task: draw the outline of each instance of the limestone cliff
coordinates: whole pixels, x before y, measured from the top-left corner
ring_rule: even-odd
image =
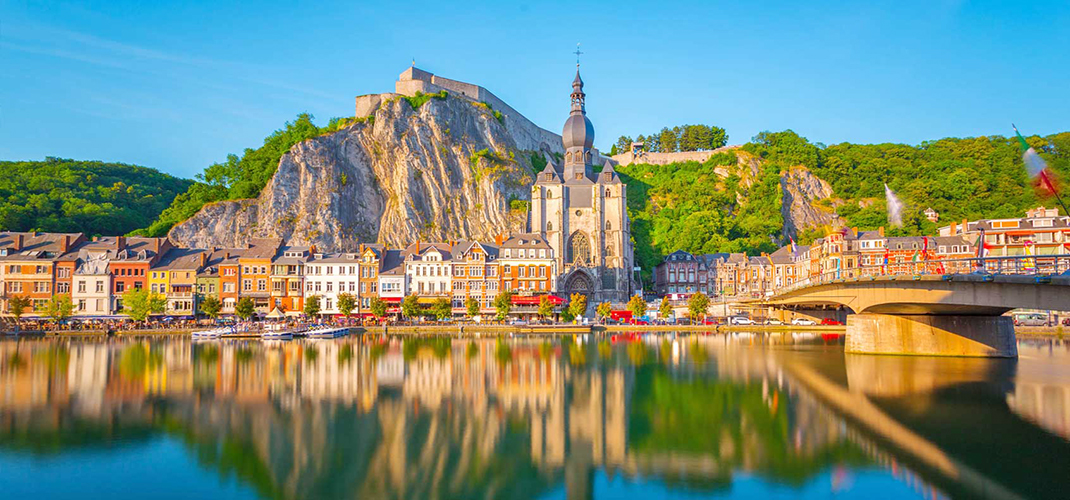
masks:
[[[782,173],[780,179],[782,194],[782,214],[784,222],[782,233],[784,238],[797,236],[798,232],[832,224],[835,218],[835,212],[831,205],[822,205],[821,200],[829,202],[834,193],[830,185],[815,175],[807,168],[798,165]]]
[[[204,247],[241,245],[252,237],[282,237],[287,244],[312,245],[329,252],[356,248],[358,242],[377,242],[395,246],[409,244],[417,238],[440,240],[471,238],[492,239],[496,233],[521,228],[527,217],[509,211],[509,199],[529,199],[533,177],[529,151],[519,149],[506,119],[496,118],[493,111],[473,100],[452,96],[430,99],[423,103],[398,96],[387,96],[369,118],[358,120],[337,132],[301,142],[282,157],[273,178],[256,199],[221,202],[205,206],[197,215],[175,226],[168,235],[176,244]]]

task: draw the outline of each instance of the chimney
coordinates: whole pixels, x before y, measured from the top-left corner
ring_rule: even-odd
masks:
[[[231,258],[231,254],[229,250],[228,250],[224,252],[224,258],[225,260],[229,260]]]
[[[853,237],[857,237],[858,233],[858,228],[856,227],[851,228],[852,234]]]
[[[420,241],[417,241],[415,244],[415,254],[419,254],[420,250]]]
[[[13,244],[13,250],[17,252],[22,250],[24,242],[24,236],[21,232],[14,235]]]
[[[160,238],[153,238],[153,251],[157,254],[159,254],[160,248]]]
[[[962,232],[966,232],[968,229],[968,219],[963,219],[961,223],[961,226]]]
[[[957,231],[957,223],[955,222],[951,222],[950,225],[950,232],[949,236],[953,236],[958,234]]]
[[[885,228],[882,226],[880,226],[878,230],[878,233],[880,237],[884,237],[885,235]]]
[[[495,242],[497,246],[501,246],[503,243],[504,239],[502,233],[498,233],[495,237]]]
[[[359,252],[362,256],[365,251],[365,246],[362,242],[359,246]]]
[[[207,259],[207,252],[200,252],[199,257],[199,264],[198,268],[204,267],[205,264]]]
[[[116,252],[123,250],[126,246],[126,236],[115,236],[115,248]]]

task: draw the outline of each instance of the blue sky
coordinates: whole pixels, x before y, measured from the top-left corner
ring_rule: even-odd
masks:
[[[727,128],[731,143],[743,143],[760,131],[791,129],[818,142],[917,142],[951,136],[1008,135],[1012,120],[1026,133],[1045,134],[1070,130],[1070,3],[1064,0],[1022,2],[953,0],[837,2],[766,1],[485,3],[417,2],[172,2],[168,1],[28,2],[0,1],[0,159],[42,159],[45,155],[137,163],[186,177],[233,152],[260,145],[266,135],[305,110],[323,124],[331,117],[352,115],[355,95],[391,91],[395,77],[415,58],[418,66],[441,75],[483,85],[541,126],[557,132],[567,115],[576,43],[581,41],[589,114],[596,128],[596,145],[605,150],[621,134],[636,135],[683,123],[707,123]]]

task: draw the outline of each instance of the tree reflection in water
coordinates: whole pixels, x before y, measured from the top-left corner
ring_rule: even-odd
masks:
[[[724,492],[740,473],[796,489],[833,470],[878,469],[891,459],[781,369],[792,354],[719,336],[683,338],[668,336],[625,342],[580,337],[518,339],[380,338],[280,342],[240,341],[193,343],[187,338],[82,340],[76,339],[1,341],[0,353],[0,453],[61,454],[85,448],[102,449],[163,435],[181,441],[199,466],[239,480],[267,498],[534,498],[563,489],[570,496],[591,496],[596,473],[696,492]],[[834,377],[847,378],[842,351],[833,346],[821,362],[834,359]],[[855,365],[855,373],[865,373],[870,364]]]

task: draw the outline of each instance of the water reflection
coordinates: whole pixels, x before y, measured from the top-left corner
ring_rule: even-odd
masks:
[[[921,358],[845,357],[838,336],[788,334],[684,337],[664,336],[544,339],[351,338],[327,341],[192,343],[188,338],[84,340],[80,339],[0,341],[0,452],[53,456],[81,449],[116,449],[161,436],[182,442],[196,466],[238,479],[264,498],[590,498],[608,484],[654,485],[662,491],[748,496],[764,490],[744,490],[750,480],[772,488],[909,497],[940,497],[943,478],[923,463],[912,462],[882,437],[833,409],[819,392],[800,382],[791,366],[804,365],[832,382],[885,404],[895,413],[897,401],[974,383],[1045,429],[1066,435],[1066,381],[1050,374],[1063,369],[1023,363],[1010,369]],[[1054,387],[1064,399],[1046,396]]]

